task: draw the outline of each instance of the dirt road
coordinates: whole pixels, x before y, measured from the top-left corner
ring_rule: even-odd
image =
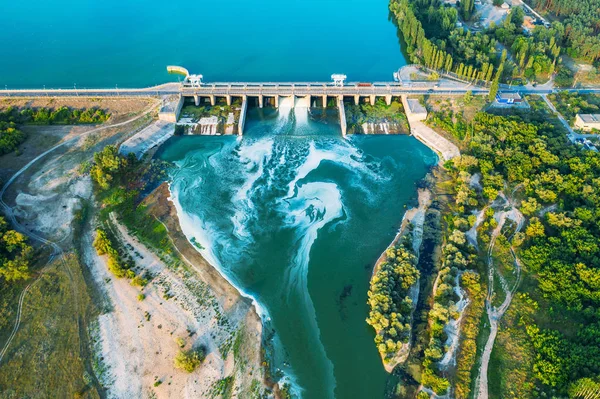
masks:
[[[509,288],[505,280],[495,269],[493,259],[493,251],[497,238],[501,231],[507,219],[511,219],[517,223],[515,231],[508,240],[511,241],[515,234],[521,230],[524,223],[524,217],[515,207],[512,200],[508,200],[511,208],[508,212],[502,211],[496,213],[496,217],[498,224],[492,234],[487,253],[488,263],[488,292],[486,300],[486,309],[490,326],[490,333],[483,351],[476,381],[476,399],[488,399],[488,374],[489,362],[498,330],[498,323],[508,308],[517,289],[521,278],[521,265],[511,244],[510,251],[514,259],[514,263],[517,274],[516,280],[513,286]],[[494,277],[497,272],[501,282],[501,286],[505,296],[503,303],[497,308],[492,305],[492,301],[494,294]]]
[[[44,245],[52,247],[52,253],[44,268],[51,263],[55,258],[64,256],[62,249],[58,244],[43,237],[31,231],[22,225],[17,219],[13,208],[4,201],[4,195],[9,186],[15,182],[23,174],[42,158],[62,147],[78,140],[83,136],[107,129],[124,126],[137,120],[147,115],[156,109],[155,104],[143,113],[126,121],[114,124],[104,126],[88,131],[81,135],[64,141],[47,150],[33,159],[19,170],[4,184],[0,190],[0,205],[3,209],[6,216],[14,229],[34,240]],[[5,354],[20,326],[23,302],[26,295],[32,285],[36,283],[37,277],[33,281],[28,284],[22,292],[19,299],[15,324],[10,336],[4,344],[0,353],[0,363]],[[43,268],[39,274],[43,273]]]

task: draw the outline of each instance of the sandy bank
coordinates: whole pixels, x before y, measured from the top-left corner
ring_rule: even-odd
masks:
[[[182,259],[196,271],[197,271],[202,280],[208,284],[225,310],[229,310],[233,307],[239,307],[240,311],[256,313],[252,307],[251,301],[244,297],[207,261],[202,256],[188,241],[180,226],[176,209],[173,203],[169,200],[170,194],[167,183],[163,183],[143,201],[145,206],[146,204],[148,212],[164,224],[175,247]],[[257,321],[260,320],[256,314]]]

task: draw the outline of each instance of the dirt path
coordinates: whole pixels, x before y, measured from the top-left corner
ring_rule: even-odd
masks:
[[[500,274],[497,275],[501,280],[501,286],[505,296],[503,303],[497,308],[492,305],[492,301],[494,293],[494,276],[496,273],[493,260],[493,250],[498,236],[507,219],[511,219],[517,223],[515,231],[508,240],[511,241],[515,234],[521,230],[524,224],[524,217],[516,208],[512,199],[507,201],[511,207],[510,211],[506,212],[502,211],[496,213],[496,217],[498,224],[492,234],[487,253],[488,261],[488,292],[486,300],[486,310],[490,324],[490,333],[483,351],[476,381],[476,399],[488,399],[488,375],[489,363],[495,340],[498,330],[498,323],[508,308],[519,285],[521,277],[521,265],[511,244],[510,251],[514,259],[514,263],[517,273],[517,277],[513,287],[509,287]]]
[[[125,279],[116,279],[108,271],[105,257],[98,256],[92,246],[93,231],[86,232],[83,245],[85,261],[90,267],[94,278],[111,302],[113,310],[99,316],[96,334],[96,356],[101,358],[106,371],[100,378],[107,389],[110,398],[139,397],[176,397],[180,398],[209,397],[212,385],[233,373],[233,359],[223,355],[220,347],[230,342],[241,320],[223,320],[220,316],[221,309],[217,306],[206,285],[202,284],[192,276],[178,274],[168,268],[156,255],[128,233],[111,214],[111,231],[129,254],[135,261],[138,274],[150,273],[153,277],[149,284],[141,290],[133,286]],[[176,339],[183,339],[185,349],[202,347],[206,349],[207,357],[203,364],[193,374],[174,369],[173,360],[180,347]],[[143,292],[145,298],[140,301],[137,296]],[[161,381],[160,385],[155,386],[156,381]]]
[[[558,112],[558,111],[552,103],[547,97],[547,95],[541,95],[542,98],[548,106],[552,112],[556,115],[559,120],[563,125],[568,132],[572,135],[576,135],[576,134],[569,124],[562,115],[562,114]]]
[[[14,228],[18,231],[32,239],[44,245],[52,247],[52,253],[44,267],[36,277],[25,288],[22,292],[19,299],[15,324],[9,337],[3,346],[0,352],[0,363],[5,354],[20,326],[24,299],[31,286],[37,282],[39,277],[53,260],[59,257],[63,258],[63,252],[60,246],[55,242],[49,240],[31,231],[22,225],[17,219],[13,208],[6,203],[3,198],[6,191],[17,179],[37,162],[45,156],[66,145],[74,142],[90,134],[107,129],[123,126],[135,121],[145,116],[156,109],[157,105],[154,105],[141,114],[124,122],[103,126],[86,132],[81,135],[71,138],[60,143],[47,150],[30,161],[18,171],[4,184],[0,190],[0,205],[3,209],[5,214]]]

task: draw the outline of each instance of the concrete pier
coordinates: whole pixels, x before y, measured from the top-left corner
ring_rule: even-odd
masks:
[[[243,134],[245,123],[247,107],[247,96],[243,96],[242,99],[242,105],[240,113],[239,121],[238,126],[238,135],[242,137]]]
[[[386,100],[386,104],[389,106],[391,105],[392,101],[392,95],[387,95],[385,96]]]
[[[337,102],[339,111],[340,119],[340,125],[342,133],[342,135],[345,139],[347,132],[347,126],[345,114],[345,110],[344,105],[343,96],[339,96]]]
[[[184,103],[184,97],[180,95],[175,99],[163,99],[163,104],[160,109],[158,114],[159,120],[174,123],[176,123],[179,118],[180,113]]]
[[[210,98],[210,102],[211,106],[215,106],[216,104],[216,99],[215,95],[211,95]]]
[[[194,95],[194,98],[195,106],[199,106],[200,104],[200,97],[198,95]]]
[[[276,108],[279,108],[279,95],[276,95],[274,98],[274,103]]]
[[[375,105],[376,100],[376,96],[375,95],[371,95],[370,94],[369,99],[371,105]]]
[[[360,95],[354,95],[355,105],[359,105],[360,101]]]
[[[259,95],[258,97],[259,103],[259,108],[263,108],[264,104],[264,99],[263,95]]]
[[[232,97],[231,95],[227,95],[226,98],[227,105],[230,106],[232,105]]]
[[[327,95],[323,95],[322,98],[322,106],[323,108],[327,108]]]
[[[412,135],[421,141],[440,155],[440,162],[444,162],[455,157],[460,156],[460,152],[457,146],[453,143],[440,135],[423,122],[427,117],[427,110],[421,105],[417,99],[408,99],[406,95],[402,95],[401,99],[408,120]]]

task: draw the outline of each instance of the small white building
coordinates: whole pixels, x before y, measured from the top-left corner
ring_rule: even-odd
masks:
[[[497,92],[496,97],[496,101],[497,103],[506,105],[519,104],[522,102],[522,98],[519,93],[515,92]]]
[[[590,131],[594,129],[600,130],[600,114],[577,114],[575,118],[575,122],[574,124],[575,128],[580,129],[586,131]]]

